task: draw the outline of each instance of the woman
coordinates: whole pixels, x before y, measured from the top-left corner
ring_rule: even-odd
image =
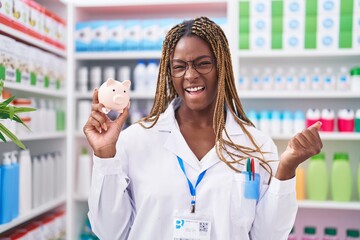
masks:
[[[84,132],[94,152],[94,165],[91,192],[89,200],[89,216],[94,232],[102,239],[110,240],[119,239],[216,239],[220,240],[233,239],[286,239],[293,225],[297,210],[295,194],[295,171],[297,166],[311,156],[320,152],[322,145],[318,132],[321,124],[317,123],[300,133],[290,140],[287,148],[279,160],[276,147],[270,138],[255,128],[245,114],[236,91],[228,42],[221,28],[206,17],[200,17],[174,26],[168,33],[164,41],[154,104],[149,115],[121,132],[122,127],[128,115],[128,109],[112,122],[101,112],[103,105],[98,103],[97,90],[94,91],[91,117],[84,127]]]

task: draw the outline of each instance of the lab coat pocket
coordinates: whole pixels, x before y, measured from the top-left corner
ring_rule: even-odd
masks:
[[[248,177],[247,173],[235,173],[234,178],[232,182],[231,199],[231,205],[230,209],[231,213],[230,212],[232,222],[234,227],[234,231],[237,232],[242,230],[248,232],[250,229],[255,216],[256,205],[257,201],[256,197],[251,189],[246,189],[254,186],[251,184],[256,184],[255,182],[253,183],[246,178]]]

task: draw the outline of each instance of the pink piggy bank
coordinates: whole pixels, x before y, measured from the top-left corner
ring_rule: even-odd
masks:
[[[130,95],[130,88],[131,84],[130,80],[126,80],[122,82],[117,81],[113,79],[109,78],[108,80],[101,85],[98,91],[98,96],[99,102],[103,104],[105,106],[102,110],[105,114],[109,114],[110,110],[116,111],[120,113],[122,113],[124,109],[125,108],[129,105]]]

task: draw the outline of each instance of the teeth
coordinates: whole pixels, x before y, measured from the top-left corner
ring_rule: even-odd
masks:
[[[203,89],[203,87],[193,87],[191,88],[186,88],[186,91],[193,92],[198,91]]]

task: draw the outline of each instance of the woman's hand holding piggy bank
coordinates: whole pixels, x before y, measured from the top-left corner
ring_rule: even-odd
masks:
[[[123,113],[124,109],[125,108],[129,105],[130,95],[130,88],[131,84],[130,80],[126,80],[122,82],[117,81],[113,79],[109,78],[108,80],[101,85],[98,91],[98,96],[99,102],[103,104],[105,107],[101,110],[106,114],[107,114],[112,110],[121,113]]]

